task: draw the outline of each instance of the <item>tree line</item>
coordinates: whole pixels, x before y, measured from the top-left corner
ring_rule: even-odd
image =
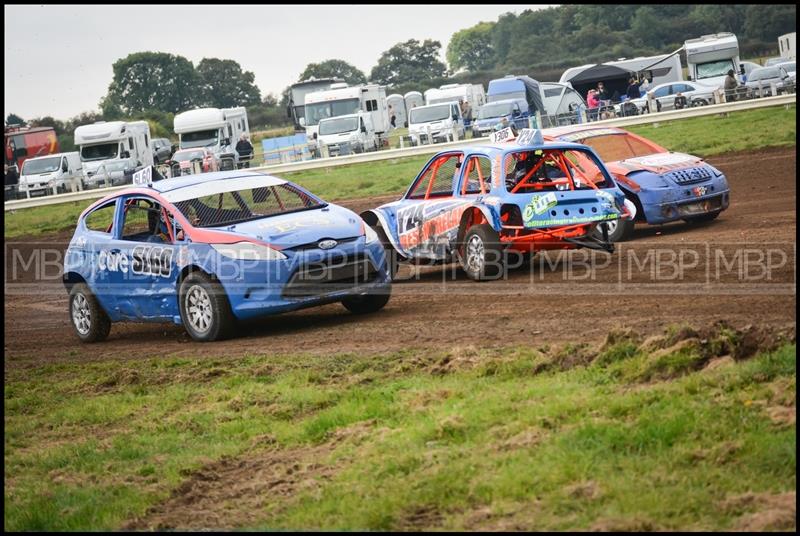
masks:
[[[482,22],[454,33],[446,50],[447,64],[439,60],[442,47],[440,41],[411,39],[394,45],[382,53],[368,75],[346,61],[335,59],[311,63],[298,75],[297,82],[310,78],[339,78],[351,84],[370,82],[386,85],[389,93],[426,89],[450,82],[487,84],[489,80],[508,74],[527,74],[542,81],[555,81],[566,68],[587,63],[608,61],[623,57],[660,54],[677,49],[688,38],[724,31],[735,33],[739,39],[742,58],[776,54],[778,36],[796,30],[796,5],[703,5],[568,5],[503,14],[495,22]],[[74,127],[101,119],[112,120],[124,118],[149,120],[153,137],[166,137],[171,133],[174,114],[192,108],[246,106],[251,127],[255,129],[287,125],[288,86],[280,95],[261,95],[252,72],[243,70],[237,61],[228,59],[204,58],[196,65],[182,56],[159,52],[136,52],[113,63],[113,79],[99,106],[100,112],[86,112],[67,121],[46,117],[30,120],[31,125],[54,126],[65,150],[71,149]]]

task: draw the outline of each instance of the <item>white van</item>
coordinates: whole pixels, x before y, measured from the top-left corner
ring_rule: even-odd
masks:
[[[360,112],[356,114],[351,114],[319,120],[318,140],[321,146],[326,146],[330,156],[352,153],[358,153],[378,150],[379,138],[375,130],[370,114]]]
[[[27,197],[45,195],[56,192],[61,193],[68,191],[77,191],[82,189],[83,172],[79,152],[70,152],[68,153],[61,153],[26,159],[23,164],[19,179],[19,193]]]
[[[465,132],[464,122],[458,102],[448,102],[417,107],[410,110],[409,115],[409,134],[412,140],[412,145],[416,145],[450,141],[457,135],[459,140],[464,138]]]
[[[117,121],[105,122],[101,121],[93,124],[79,126],[74,131],[74,143],[79,149],[84,175],[87,183],[93,182],[96,174],[106,175],[109,167],[122,167],[136,171],[154,164],[149,125],[146,121],[137,121],[129,122]]]

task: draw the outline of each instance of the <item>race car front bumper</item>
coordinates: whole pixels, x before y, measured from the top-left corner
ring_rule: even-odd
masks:
[[[720,212],[728,208],[730,201],[730,190],[725,176],[721,174],[699,182],[692,182],[685,184],[671,185],[666,188],[643,188],[637,193],[642,209],[642,215],[648,224],[662,224],[708,213]]]

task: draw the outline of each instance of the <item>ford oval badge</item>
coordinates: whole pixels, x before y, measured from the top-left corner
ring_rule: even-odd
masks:
[[[319,248],[326,250],[334,248],[339,243],[335,240],[329,239],[325,240],[323,240],[318,243]]]

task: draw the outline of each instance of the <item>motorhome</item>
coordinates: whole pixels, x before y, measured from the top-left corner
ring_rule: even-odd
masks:
[[[448,102],[422,106],[413,108],[409,114],[409,135],[414,145],[442,142],[457,138],[462,140],[465,135],[465,127],[458,101]]]
[[[299,120],[305,116],[305,96],[311,92],[330,89],[332,84],[345,82],[343,80],[335,78],[327,78],[317,79],[312,77],[308,79],[291,85],[289,89],[289,102],[287,110],[288,117],[291,118],[296,132],[304,132],[304,129]]]
[[[796,32],[792,32],[787,34],[781,35],[778,40],[780,56],[788,60],[792,60],[796,59]]]
[[[728,71],[732,70],[736,73],[740,73],[739,50],[737,37],[731,33],[724,32],[715,34],[705,35],[699,38],[685,40],[684,51],[686,55],[689,79],[714,88],[723,86]]]
[[[208,108],[202,108],[183,112],[176,115],[174,119],[174,131],[179,137],[179,148],[183,149],[204,147],[210,150],[216,159],[220,169],[233,169],[232,165],[238,162],[238,155],[235,150],[235,146],[242,134],[250,136],[247,114],[245,107],[226,108],[228,109]]]
[[[85,178],[89,179],[98,172],[102,172],[104,167],[110,165],[120,165],[129,169],[137,170],[154,164],[151,145],[149,124],[145,121],[128,122],[120,121],[105,122],[102,121],[77,127],[74,133],[74,143],[78,148]]]
[[[395,113],[395,127],[402,127],[407,126],[407,116],[405,100],[401,94],[392,94],[387,97],[387,105],[391,107],[391,111]],[[390,120],[391,118],[391,112],[390,114]]]
[[[364,112],[371,116],[372,124],[380,140],[379,146],[388,142],[389,121],[387,100],[385,87],[377,84],[368,84],[356,86],[349,86],[343,83],[332,84],[330,89],[308,93],[305,97],[305,116],[301,119],[301,123],[306,129],[307,138],[310,143],[315,143],[318,136],[319,122],[323,119]]]
[[[378,150],[379,140],[372,122],[372,117],[369,113],[359,112],[358,113],[323,119],[319,122],[318,140],[321,146],[327,147],[328,155],[333,156],[352,153],[359,153]]]
[[[621,96],[626,93],[629,79],[634,74],[639,80],[647,78],[653,86],[669,82],[679,82],[684,80],[679,53],[675,53],[627,59],[623,58],[598,64],[593,63],[567,69],[560,77],[559,83],[569,85],[580,94],[582,98],[586,97],[588,90],[596,87],[598,82],[603,82],[610,95],[617,91]]]
[[[19,194],[28,197],[57,192],[76,191],[82,187],[83,175],[81,159],[78,152],[67,152],[26,159],[22,166],[19,181]]]

